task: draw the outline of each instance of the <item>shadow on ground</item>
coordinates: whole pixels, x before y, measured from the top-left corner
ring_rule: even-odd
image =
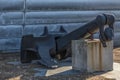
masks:
[[[70,59],[66,61],[61,62],[59,63],[60,67],[56,69],[52,70],[54,69],[48,69],[43,66],[36,64],[38,63],[26,64],[21,64],[19,58],[19,53],[16,53],[12,54],[14,53],[4,54],[0,53],[0,80],[110,80],[108,79],[107,79],[102,76],[100,76],[101,74],[106,73],[108,72],[101,72],[89,73],[85,73],[77,71],[73,71],[71,65]],[[120,48],[114,49],[114,55],[113,53],[114,57],[114,61],[116,62],[120,62]],[[113,78],[112,80],[114,80]]]

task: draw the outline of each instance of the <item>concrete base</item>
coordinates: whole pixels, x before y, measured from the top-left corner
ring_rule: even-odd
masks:
[[[112,41],[106,42],[107,46],[108,47],[103,47],[103,46],[99,40],[98,39],[92,40],[86,40],[82,39],[84,40],[73,40],[72,43],[72,66],[74,70],[79,70],[83,72],[88,72],[103,71],[108,71],[113,69],[113,51],[112,53],[113,49],[113,43]]]

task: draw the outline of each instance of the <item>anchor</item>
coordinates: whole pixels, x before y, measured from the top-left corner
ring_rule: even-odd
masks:
[[[83,38],[91,38],[92,40],[92,35],[97,32],[98,32],[99,29],[99,38],[103,46],[103,47],[107,47],[106,42],[112,40],[113,40],[114,34],[114,29],[113,25],[115,21],[115,19],[113,15],[107,14],[100,14],[93,20],[89,22],[82,26],[81,26],[77,29],[69,33],[61,26],[60,27],[59,31],[48,31],[47,25],[44,29],[44,30],[43,34],[38,37],[34,37],[31,33],[31,35],[26,35],[22,37],[21,46],[21,62],[24,63],[29,63],[33,60],[38,60],[39,63],[49,68],[54,68],[58,67],[58,65],[56,61],[57,55],[61,55],[61,59],[67,58],[67,57],[72,54],[67,54],[66,52],[68,48],[68,45],[70,45],[71,40],[77,40]],[[104,26],[108,25],[108,27],[107,28]]]

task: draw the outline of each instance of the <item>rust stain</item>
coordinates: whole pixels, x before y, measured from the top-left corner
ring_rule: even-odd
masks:
[[[92,55],[91,53],[92,63],[91,62],[92,66],[93,71],[94,69],[94,54],[93,50],[94,50],[93,46],[95,45],[91,44],[91,51]]]
[[[102,47],[100,42],[99,45],[99,69],[102,70]]]

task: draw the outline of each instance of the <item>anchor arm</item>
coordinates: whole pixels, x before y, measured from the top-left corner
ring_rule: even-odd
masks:
[[[112,23],[113,25],[114,21],[114,16],[110,15],[109,16],[106,14],[101,14],[103,15],[99,15],[93,20],[84,25],[70,33],[60,38],[59,38],[56,40],[57,48],[58,51],[62,48],[69,43],[70,43],[71,40],[76,40],[82,38],[87,38],[91,36],[92,34],[96,33],[99,28],[100,31],[100,37],[101,35],[100,40],[105,48],[106,44],[106,39],[104,33],[104,26],[106,25],[110,25]],[[107,22],[105,21],[109,21],[109,23]],[[112,25],[111,27],[113,27]]]

